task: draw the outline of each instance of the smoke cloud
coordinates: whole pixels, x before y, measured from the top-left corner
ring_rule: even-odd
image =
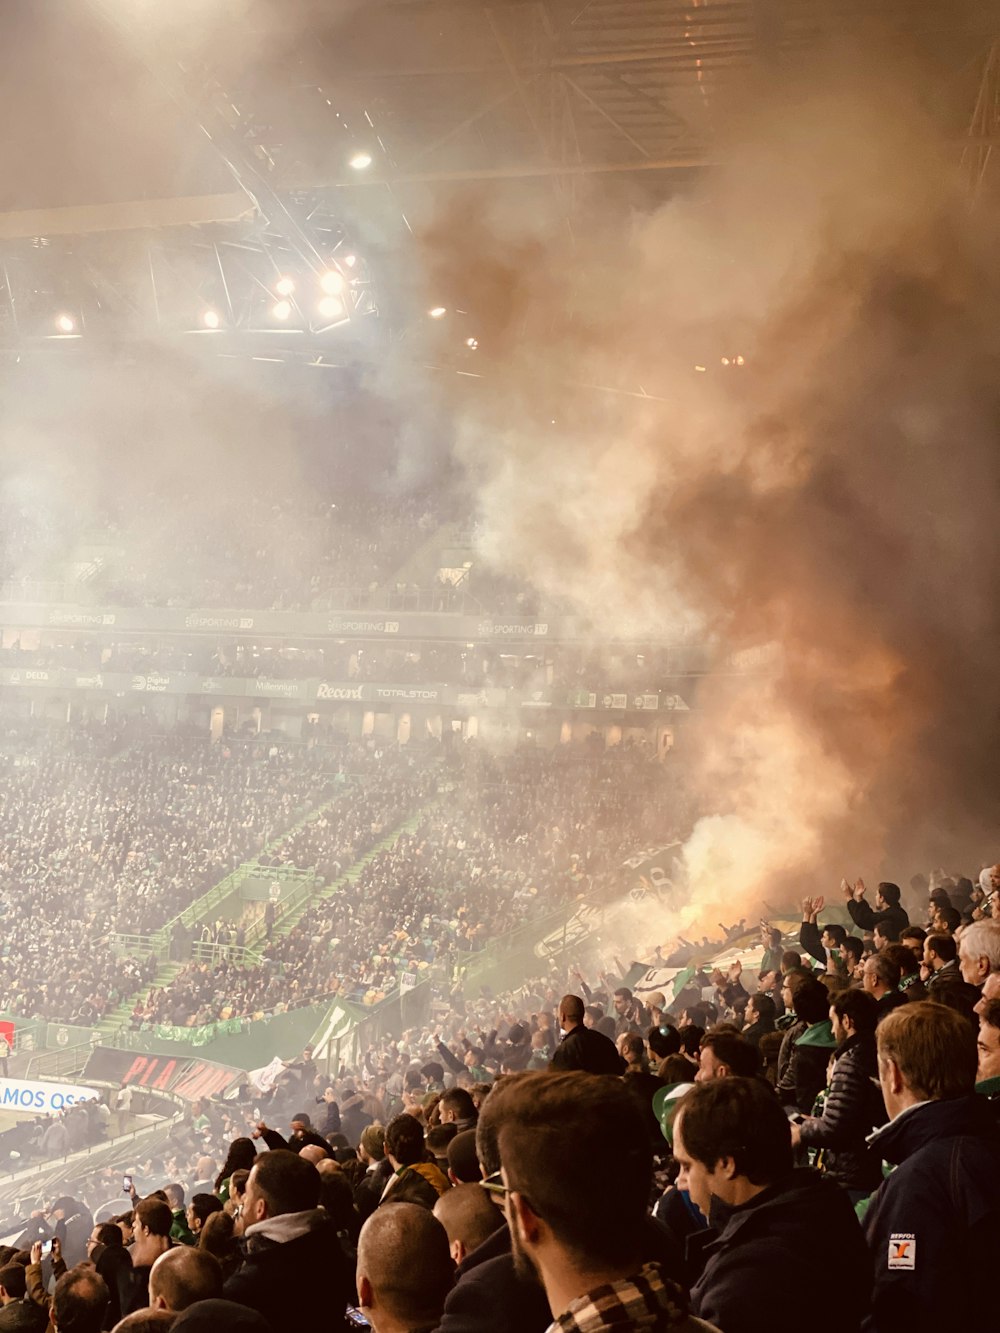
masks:
[[[709,927],[813,891],[834,892],[842,874],[901,879],[941,862],[968,871],[995,859],[999,783],[994,729],[1000,703],[997,503],[1000,462],[997,445],[1000,306],[992,227],[969,206],[956,151],[919,103],[920,67],[870,79],[853,56],[747,92],[729,114],[721,162],[693,191],[646,216],[609,218],[573,248],[556,226],[515,224],[487,199],[427,231],[428,270],[436,290],[449,281],[481,319],[480,345],[498,358],[459,409],[458,452],[478,479],[483,556],[576,605],[600,635],[695,630],[727,650],[779,644],[781,671],[741,686],[722,678],[705,681],[698,698],[706,724],[681,756],[712,815],[697,824],[685,850],[692,900],[684,924]]]

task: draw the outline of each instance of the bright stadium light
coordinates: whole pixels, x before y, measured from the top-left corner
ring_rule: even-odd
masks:
[[[357,262],[357,257],[353,254],[349,254],[344,257],[343,262],[346,267],[353,268]]]
[[[295,282],[291,277],[283,276],[278,281],[275,286],[275,290],[278,295],[284,297],[291,296],[295,290]]]
[[[202,322],[205,328],[211,330],[217,330],[220,326],[221,321],[220,317],[216,311],[209,309],[204,312],[202,316]]]
[[[322,317],[333,320],[341,317],[344,313],[344,306],[341,300],[335,296],[326,296],[320,300],[318,307],[318,312]]]
[[[349,164],[352,169],[359,171],[364,170],[371,166],[373,159],[371,154],[364,150],[360,150],[353,155],[349,160]]]
[[[344,289],[345,285],[345,281],[342,275],[336,270],[331,269],[322,274],[320,280],[320,285],[323,292],[329,296],[338,296]]]
[[[71,315],[64,313],[58,316],[56,320],[56,325],[60,332],[64,334],[69,334],[74,332],[76,328],[76,322]]]
[[[442,306],[433,307],[429,312],[429,316],[433,319],[438,320],[444,317],[447,313],[447,309]]]
[[[284,322],[288,320],[292,312],[292,304],[287,300],[283,299],[274,304],[271,311],[272,316],[277,320]]]

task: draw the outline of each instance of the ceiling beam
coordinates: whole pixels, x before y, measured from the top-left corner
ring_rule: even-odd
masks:
[[[0,213],[0,240],[29,239],[33,237],[152,230],[222,223],[235,223],[253,216],[256,211],[246,194],[241,191],[227,194],[135,201],[102,205],[89,205]]]

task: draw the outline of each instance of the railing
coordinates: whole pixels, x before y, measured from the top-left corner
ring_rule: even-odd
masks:
[[[263,958],[260,953],[245,946],[219,944],[209,941],[194,941],[191,946],[191,960],[197,962],[214,964],[224,960],[240,966],[258,966]]]
[[[34,1056],[28,1062],[25,1078],[30,1080],[40,1078],[57,1078],[79,1073],[83,1068],[96,1043],[91,1041],[44,1052]]]

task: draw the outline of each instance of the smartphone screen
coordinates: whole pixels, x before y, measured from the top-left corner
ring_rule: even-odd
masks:
[[[52,1240],[50,1239],[42,1243],[41,1250],[41,1254],[43,1258],[49,1255],[52,1249]]]
[[[347,1305],[346,1314],[346,1321],[350,1327],[367,1329],[371,1327],[370,1322],[364,1314],[358,1309]]]
[[[125,1174],[123,1177],[123,1193],[130,1195],[133,1187],[133,1179],[131,1175]]]

